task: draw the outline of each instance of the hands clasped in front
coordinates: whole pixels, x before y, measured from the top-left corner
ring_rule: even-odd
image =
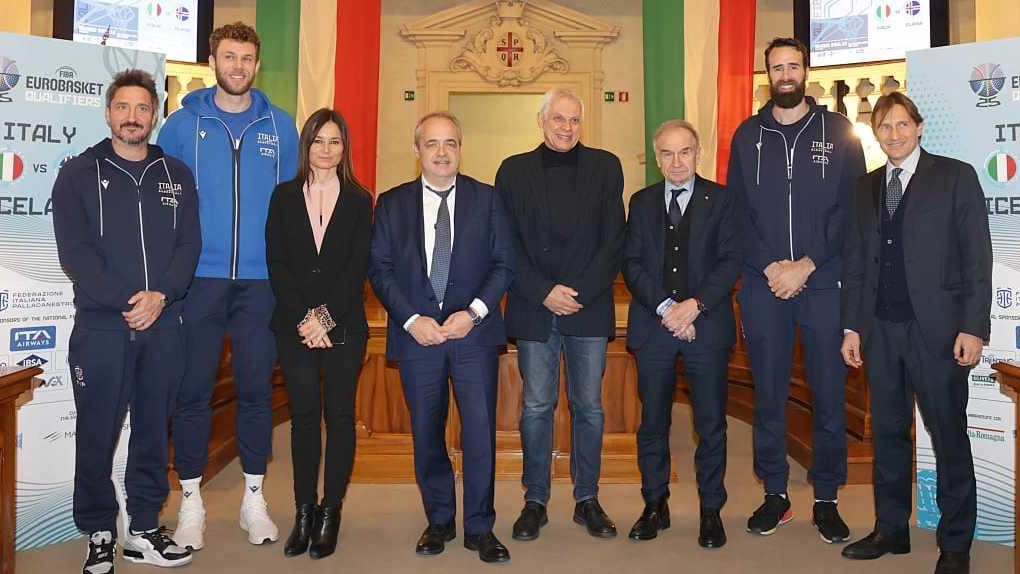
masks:
[[[691,342],[695,340],[696,332],[694,322],[700,314],[698,307],[697,300],[693,298],[689,298],[681,302],[671,305],[662,316],[662,325],[675,337],[687,342]]]
[[[297,324],[298,332],[303,344],[310,348],[332,348],[334,345],[328,334],[336,325],[325,306],[324,304],[318,307],[307,310],[305,317]]]
[[[408,328],[410,334],[421,346],[431,346],[438,345],[450,340],[463,339],[475,325],[466,311],[462,310],[450,315],[441,325],[431,317],[421,316],[414,320]]]
[[[131,310],[122,312],[122,315],[130,328],[137,331],[143,331],[147,329],[158,319],[164,308],[166,299],[163,293],[154,291],[143,290],[137,292],[128,300],[128,304],[133,306]]]
[[[788,300],[802,292],[810,275],[815,269],[815,265],[809,257],[805,256],[796,261],[786,260],[772,262],[763,270],[771,290],[779,299]]]

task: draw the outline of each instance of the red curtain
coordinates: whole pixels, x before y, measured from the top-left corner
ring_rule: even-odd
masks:
[[[756,0],[720,0],[719,57],[717,82],[718,104],[717,127],[718,139],[716,159],[717,165],[716,180],[725,185],[733,133],[742,121],[750,115],[753,90],[753,70],[755,54],[755,24]]]
[[[375,193],[380,38],[381,0],[337,0],[337,10],[334,106],[348,122],[355,176],[371,191]]]

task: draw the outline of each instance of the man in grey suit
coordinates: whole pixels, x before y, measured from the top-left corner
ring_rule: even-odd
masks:
[[[924,127],[923,119],[913,101],[896,91],[879,99],[872,112],[872,126],[888,161],[886,165],[860,178],[847,223],[843,253],[842,296],[843,358],[850,367],[866,367],[869,382],[874,446],[874,481],[876,524],[873,533],[843,549],[843,556],[853,559],[875,559],[887,553],[901,554],[910,552],[908,521],[911,513],[912,445],[910,430],[915,400],[932,437],[936,458],[938,502],[941,514],[936,538],[941,551],[935,574],[969,573],[969,551],[976,524],[976,482],[967,428],[968,372],[980,360],[982,346],[990,334],[992,251],[984,197],[973,167],[961,161],[928,153],[919,146]]]

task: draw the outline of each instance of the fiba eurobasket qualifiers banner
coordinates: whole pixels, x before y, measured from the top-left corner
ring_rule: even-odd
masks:
[[[166,63],[163,55],[36,37],[0,33],[0,245],[0,365],[33,365],[43,368],[43,384],[35,389],[32,400],[19,408],[17,443],[17,514],[16,549],[22,550],[62,541],[81,535],[72,522],[72,493],[75,453],[74,437],[76,413],[72,394],[73,374],[68,372],[67,341],[74,321],[72,286],[59,265],[51,218],[51,189],[59,168],[69,159],[110,134],[104,118],[106,88],[115,72],[128,68],[141,68],[153,72],[162,102]],[[115,474],[122,480],[126,460],[127,424],[115,461]]]
[[[930,152],[960,159],[974,165],[985,195],[994,255],[991,343],[984,349],[980,364],[972,371],[969,383],[968,426],[977,480],[978,509],[976,538],[1014,546],[1016,537],[1014,517],[1016,424],[1013,401],[991,377],[993,362],[1020,360],[1020,179],[1017,168],[1020,157],[1020,58],[1020,38],[910,52],[907,56],[907,87],[926,122],[921,144]],[[940,514],[936,502],[936,467],[931,441],[917,413],[917,454],[918,522],[920,527],[935,528]]]

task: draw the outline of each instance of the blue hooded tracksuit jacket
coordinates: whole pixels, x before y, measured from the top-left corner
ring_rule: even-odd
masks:
[[[238,134],[231,134],[214,102],[215,87],[193,91],[184,98],[182,109],[170,115],[158,138],[158,143],[167,154],[184,162],[194,172],[198,193],[203,247],[196,272],[196,277],[236,279],[268,279],[265,244],[265,224],[272,192],[278,183],[292,179],[296,175],[298,138],[293,119],[283,110],[271,104],[264,93],[256,89],[251,89],[253,121]]]
[[[727,185],[743,203],[745,279],[765,281],[763,271],[772,261],[797,260],[806,255],[815,263],[816,268],[807,281],[806,288],[838,288],[841,269],[840,255],[845,215],[852,202],[856,179],[866,171],[862,148],[849,120],[841,114],[828,111],[808,96],[809,109],[806,122],[790,143],[772,114],[773,105],[771,101],[740,125],[733,137]]]

